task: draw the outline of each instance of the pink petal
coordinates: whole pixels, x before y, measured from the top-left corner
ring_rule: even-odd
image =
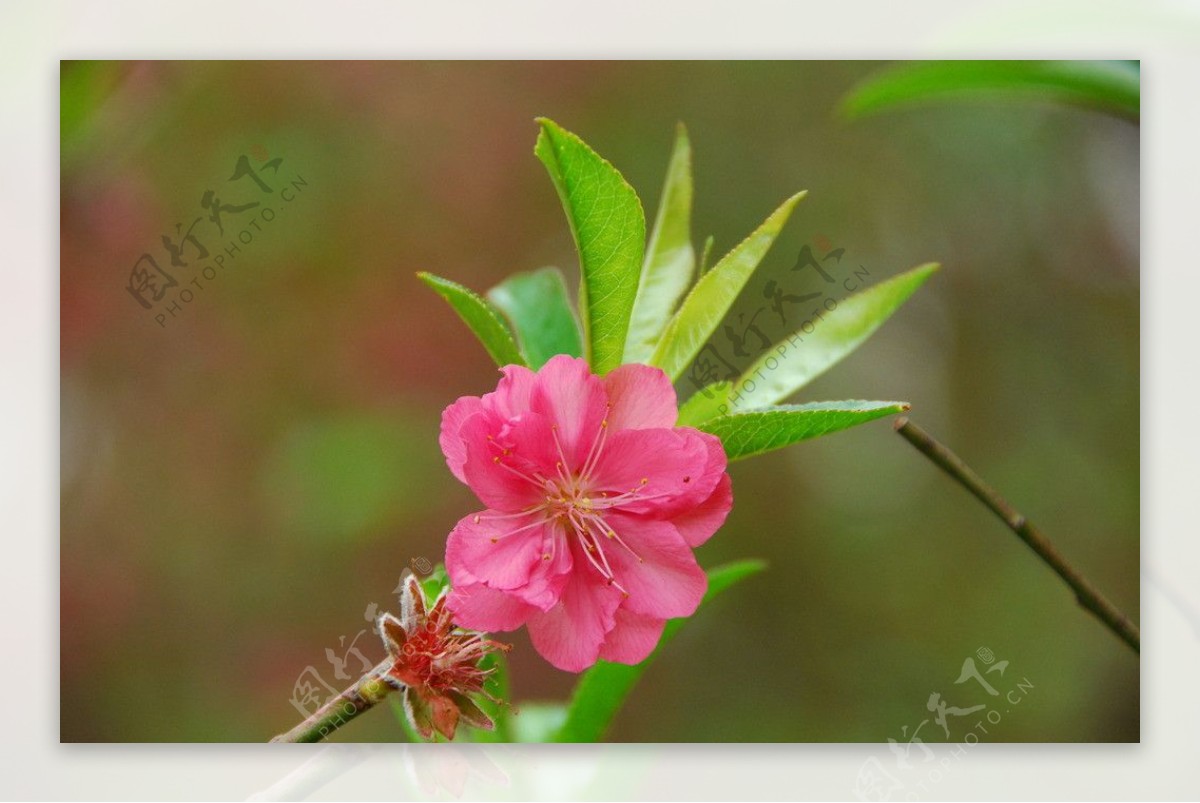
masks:
[[[573,571],[559,603],[549,611],[532,615],[528,622],[528,630],[533,645],[542,656],[554,666],[565,671],[580,672],[595,663],[606,634],[614,627],[614,613],[621,603],[622,594],[591,569],[575,539],[573,548],[576,552],[574,559],[577,569]]]
[[[640,364],[626,364],[620,366],[605,376],[603,380],[611,407],[608,413],[609,426],[614,430],[673,427],[678,417],[677,400],[675,390],[666,374],[660,369]]]
[[[456,478],[465,483],[463,468],[467,455],[466,446],[462,439],[460,431],[465,420],[471,416],[482,411],[483,405],[479,397],[465,396],[460,398],[446,408],[442,414],[439,443],[449,468]]]
[[[495,510],[510,512],[519,512],[537,504],[543,499],[542,487],[527,474],[523,476],[507,467],[511,461],[502,464],[505,449],[512,446],[507,440],[508,424],[486,410],[466,419],[460,429],[467,456],[462,468],[468,485],[484,505]]]
[[[707,587],[707,577],[696,561],[692,552],[673,525],[667,522],[619,513],[609,513],[604,520],[630,549],[623,548],[615,538],[601,538],[601,544],[617,581],[629,595],[622,606],[631,612],[645,614],[658,618],[670,618],[690,616],[699,604]]]
[[[722,475],[716,488],[706,501],[695,507],[670,519],[688,545],[692,547],[698,547],[709,539],[724,523],[732,507],[733,501],[731,477],[727,473]]]
[[[486,632],[498,632],[514,630],[522,626],[537,609],[508,594],[474,583],[460,585],[456,583],[447,598],[447,603],[454,616],[454,622],[464,628]]]
[[[512,518],[494,518],[505,515],[489,510],[462,518],[449,535],[446,550],[447,570],[455,584],[461,581],[480,581],[493,588],[506,591],[527,585],[533,572],[543,564],[544,525],[540,513]]]
[[[606,637],[600,652],[600,658],[609,661],[627,664],[638,664],[651,654],[660,640],[666,620],[632,612],[623,607],[615,613],[615,626]]]
[[[501,435],[502,445],[509,450],[509,454],[503,456],[506,464],[518,469],[528,475],[554,479],[558,477],[559,454],[555,444],[551,420],[542,414],[531,412],[527,412],[511,420]]]
[[[585,360],[557,354],[538,371],[530,397],[530,409],[546,417],[556,428],[556,436],[570,471],[576,471],[581,468],[598,436],[607,411],[607,396],[602,381],[591,373]]]
[[[710,443],[695,429],[664,429],[626,430],[610,433],[596,467],[592,472],[595,488],[606,490],[611,497],[635,491],[634,495],[621,502],[613,502],[622,510],[641,513],[654,512],[665,516],[678,514],[698,505],[710,496],[720,477],[721,471],[713,472],[710,457]]]
[[[529,401],[536,375],[525,366],[508,365],[499,369],[503,376],[494,392],[485,395],[482,400],[483,404],[502,418],[513,418],[530,410]]]
[[[511,593],[528,604],[542,611],[548,611],[558,603],[569,580],[573,566],[573,557],[567,535],[560,523],[550,522],[544,528],[544,538],[542,544],[542,560],[532,573],[527,584],[521,587],[513,589]]]

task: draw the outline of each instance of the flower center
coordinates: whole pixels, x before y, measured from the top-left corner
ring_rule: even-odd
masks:
[[[585,459],[577,470],[571,469],[559,437],[557,424],[550,426],[557,453],[554,478],[547,478],[541,472],[525,473],[506,462],[508,449],[493,457],[494,463],[535,485],[544,495],[544,502],[532,505],[519,513],[487,518],[512,518],[540,514],[534,521],[510,531],[508,535],[551,522],[561,526],[568,536],[576,538],[592,567],[612,586],[628,596],[628,592],[617,580],[605,549],[619,548],[628,552],[641,562],[641,558],[605,519],[604,512],[644,496],[649,478],[642,478],[638,486],[626,492],[615,494],[596,489],[593,476],[606,442],[609,424],[607,418],[601,421]],[[548,539],[548,551],[541,556],[547,562],[554,559],[559,540],[552,536]],[[481,516],[475,516],[476,524]]]

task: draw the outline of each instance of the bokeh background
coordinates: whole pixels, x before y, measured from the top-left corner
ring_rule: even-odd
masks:
[[[1135,621],[1139,611],[1139,135],[1136,124],[1062,105],[1001,99],[925,106],[847,124],[834,113],[840,98],[880,63],[514,63],[62,63],[61,317],[61,740],[66,741],[262,741],[296,722],[292,687],[307,666],[341,689],[328,655],[382,657],[365,617],[369,606],[393,607],[400,572],[440,560],[447,531],[475,500],[446,470],[435,441],[441,408],[459,396],[492,389],[496,370],[470,333],[413,274],[426,269],[483,290],[515,271],[557,264],[574,280],[576,255],[555,192],[532,152],[538,114],[577,132],[627,176],[653,216],[676,121],[687,123],[695,150],[697,244],[711,232],[721,255],[797,188],[810,192],[734,311],[748,319],[761,306],[764,281],[800,288],[792,267],[803,244],[830,242],[876,281],[928,260],[945,266],[866,346],[802,391],[802,399],[907,399],[916,420],[955,449],[1032,519]],[[755,555],[771,566],[703,610],[653,664],[616,722],[612,739],[643,741],[905,741],[923,721],[931,692],[960,707],[983,702],[973,684],[954,685],[965,658],[985,647],[1010,664],[998,686],[1032,685],[984,741],[1137,741],[1139,733],[1139,659],[1073,603],[1070,593],[999,522],[879,421],[733,466],[736,504],[727,526],[698,553],[704,566]],[[305,184],[213,280],[168,264],[160,239],[202,215],[202,194],[214,188],[225,204],[268,199],[246,180],[228,181],[243,154],[267,182]],[[194,295],[163,327],[126,292],[131,266],[148,251]],[[546,665],[518,632],[510,659],[516,701],[564,699],[575,679]],[[358,720],[337,739],[403,740],[396,721],[384,710]],[[787,334],[773,313],[758,320],[773,339]],[[245,226],[226,224],[227,238],[208,237],[213,252]],[[932,720],[920,736],[942,740]]]

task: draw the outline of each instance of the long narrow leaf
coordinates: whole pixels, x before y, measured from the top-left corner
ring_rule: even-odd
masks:
[[[720,416],[701,423],[698,428],[720,438],[730,461],[742,459],[784,447],[800,441],[843,430],[884,416],[901,413],[910,408],[905,402],[848,400],[832,402],[818,402],[799,405],[788,405]]]
[[[918,267],[873,286],[840,302],[836,308],[824,314],[811,333],[797,331],[760,356],[739,378],[730,397],[731,410],[746,410],[762,408],[783,400],[851,353],[882,325],[940,266],[932,263]]]
[[[676,137],[655,222],[649,238],[624,353],[624,362],[645,362],[649,359],[670,316],[692,280],[696,263],[690,225],[693,191],[690,145],[685,127],[680,123],[677,128]]]
[[[674,380],[680,376],[723,319],[750,277],[772,245],[796,204],[807,194],[801,192],[788,199],[748,237],[725,256],[699,279],[667,326],[649,362],[664,371]]]
[[[723,381],[710,384],[695,393],[680,407],[677,426],[695,427],[706,421],[728,412],[728,400],[733,387],[732,382]]]
[[[488,291],[487,297],[507,318],[515,329],[520,346],[530,368],[536,370],[557,353],[578,357],[583,355],[578,324],[571,309],[562,275],[557,269],[548,267],[535,271],[515,274]]]
[[[645,242],[645,220],[641,204],[635,192],[618,171],[576,136],[547,119],[539,119],[541,128],[534,151],[547,169],[561,199],[579,254],[581,273],[579,309],[583,324],[585,352],[594,373],[604,374],[621,364],[632,310],[637,292]]]
[[[688,619],[675,619],[668,622],[657,648],[647,659],[634,666],[600,661],[584,674],[577,685],[568,710],[566,722],[556,735],[554,742],[596,742],[601,739],[631,690],[648,666]],[[766,563],[758,560],[743,560],[718,567],[708,572],[708,589],[701,604],[702,608],[714,598],[736,583],[765,569]]]
[[[967,61],[908,62],[867,78],[853,89],[842,102],[840,112],[850,119],[920,102],[953,98],[994,97],[1001,94],[1057,100],[1100,110],[1136,121],[1140,116],[1140,68],[1137,63],[1088,61]]]
[[[491,356],[499,366],[511,364],[526,365],[525,361],[519,351],[511,334],[499,316],[484,299],[462,285],[426,272],[420,272],[418,277],[446,300],[477,337]]]

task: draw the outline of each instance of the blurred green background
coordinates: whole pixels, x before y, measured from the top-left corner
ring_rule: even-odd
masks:
[[[797,188],[810,192],[734,311],[748,319],[763,305],[762,286],[771,279],[796,292],[805,273],[790,271],[803,244],[829,242],[876,281],[928,260],[945,266],[868,344],[804,391],[803,399],[907,399],[915,420],[951,446],[1042,528],[1136,622],[1139,610],[1139,129],[1127,121],[1063,105],[1002,99],[918,107],[846,124],[833,113],[841,96],[882,64],[840,62],[62,63],[61,308],[61,737],[63,741],[262,741],[297,722],[292,687],[307,666],[340,690],[329,656],[383,656],[365,616],[368,606],[393,607],[400,572],[441,560],[447,530],[477,502],[446,470],[435,439],[441,409],[459,396],[491,390],[496,369],[468,331],[413,274],[426,269],[483,290],[515,271],[558,264],[575,280],[574,248],[554,190],[532,151],[538,114],[577,132],[626,175],[653,216],[676,121],[687,123],[695,151],[697,246],[711,232],[722,255]],[[702,565],[762,556],[771,567],[707,607],[654,663],[616,722],[612,739],[648,741],[905,741],[924,718],[932,691],[959,707],[981,702],[976,685],[954,685],[965,658],[985,647],[1009,664],[999,687],[1033,686],[983,741],[1138,741],[1139,664],[1002,525],[880,421],[733,466],[736,505],[726,527],[698,552]],[[213,280],[170,264],[160,239],[202,215],[201,196],[214,188],[224,204],[268,200],[278,212]],[[125,289],[133,263],[147,251],[194,296],[162,327]],[[513,687],[517,701],[565,698],[574,679],[541,661],[522,633],[511,634]],[[403,733],[385,710],[345,728],[339,740],[401,740]],[[268,183],[307,182],[287,204],[230,175],[243,154]],[[251,214],[226,216],[226,237],[206,236],[211,252],[233,239]],[[757,320],[772,340],[787,333],[772,311]],[[942,740],[932,720],[920,736]]]

